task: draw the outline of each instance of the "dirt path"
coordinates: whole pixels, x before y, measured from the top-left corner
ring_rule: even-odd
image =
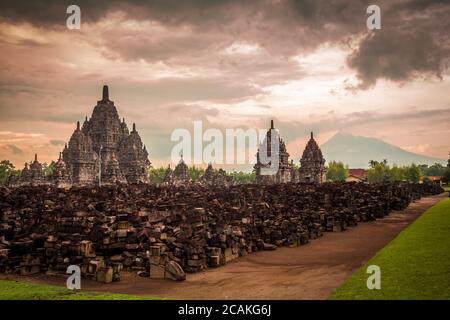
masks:
[[[361,224],[347,231],[338,233],[328,233],[304,246],[293,248],[279,248],[275,251],[258,252],[238,259],[216,269],[208,269],[203,272],[187,275],[187,280],[183,282],[142,278],[129,274],[123,275],[120,283],[102,284],[87,280],[82,280],[82,289],[144,295],[151,295],[179,299],[325,299],[354,271],[362,265],[428,208],[449,195],[443,194],[437,196],[427,197],[413,203],[403,211],[393,212],[383,219]],[[65,278],[41,276],[26,278],[33,282],[65,285]]]

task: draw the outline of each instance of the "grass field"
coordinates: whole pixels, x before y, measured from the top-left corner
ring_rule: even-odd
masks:
[[[450,186],[444,186],[443,189],[444,187],[445,191],[450,191]]]
[[[161,298],[153,297],[137,296],[122,294],[105,293],[81,291],[72,291],[63,287],[47,285],[35,284],[5,280],[0,280],[0,300],[153,300]]]
[[[373,257],[367,264],[357,271],[339,288],[331,295],[329,299],[450,299],[450,198],[442,201],[428,210],[411,225],[402,232],[396,238]],[[367,278],[371,275],[366,273],[367,265],[378,265],[381,269],[381,290],[369,290],[366,285]]]

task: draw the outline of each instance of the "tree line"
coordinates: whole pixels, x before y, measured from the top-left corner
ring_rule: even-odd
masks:
[[[230,177],[236,182],[240,184],[252,183],[256,183],[256,175],[254,171],[250,172],[236,171],[226,172],[226,176]],[[155,183],[159,183],[163,182],[165,176],[168,168],[160,167],[158,168],[149,168],[149,177],[151,182]],[[190,180],[194,182],[199,180],[205,173],[205,169],[194,165],[189,167],[187,173]],[[219,169],[213,169],[215,174],[219,173]]]
[[[422,179],[426,182],[426,176],[442,176],[443,183],[450,184],[450,158],[446,167],[438,162],[430,166],[413,164],[406,166],[389,165],[386,159],[380,161],[370,160],[366,178],[369,183],[399,181],[418,182]],[[340,161],[330,161],[328,164],[326,177],[327,181],[345,181],[349,175],[349,167]],[[0,185],[5,185],[10,177],[20,175],[21,170],[17,170],[9,160],[0,160]],[[225,173],[238,183],[256,183],[256,178],[255,171],[249,172],[235,171]],[[149,168],[150,181],[154,183],[161,183],[164,179],[167,168],[162,167],[156,168]],[[205,169],[194,165],[188,168],[188,175],[191,181],[196,181],[205,173]],[[51,176],[55,167],[55,163],[53,160],[50,164],[44,163],[42,165],[44,176]],[[217,173],[220,169],[212,169]]]
[[[369,183],[403,181],[415,183],[419,182],[420,180],[427,181],[427,176],[441,176],[443,183],[450,184],[450,158],[446,167],[439,163],[437,163],[430,166],[426,165],[418,165],[414,164],[403,166],[389,165],[387,160],[385,159],[381,161],[373,160],[369,161],[369,168],[366,174],[366,178]],[[328,163],[327,172],[327,181],[345,181],[349,175],[349,170],[348,166],[339,161],[332,161]]]

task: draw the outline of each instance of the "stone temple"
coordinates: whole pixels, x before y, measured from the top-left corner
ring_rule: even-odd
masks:
[[[79,185],[123,182],[132,183],[148,183],[148,169],[150,164],[146,147],[144,146],[134,123],[130,133],[124,118],[121,122],[113,101],[109,99],[108,86],[104,85],[102,100],[98,101],[90,119],[86,118],[81,128],[79,123],[62,153],[62,158],[67,168],[73,184]]]
[[[273,120],[271,120],[271,126],[268,130],[264,139],[256,155],[257,158],[257,162],[254,167],[256,174],[257,183],[260,184],[286,183],[291,181],[291,179],[293,168],[292,163],[289,163],[289,154],[286,149],[285,143],[280,137],[276,128],[275,130]],[[262,155],[267,154],[267,160],[278,157],[278,170],[273,174],[264,174],[263,169],[269,169],[272,164],[270,161],[261,161]],[[278,139],[278,150],[272,150],[272,139]]]
[[[306,146],[303,153],[302,157],[300,161],[299,178],[299,182],[308,182],[321,183],[326,180],[326,176],[325,160],[319,147],[317,143],[314,139],[313,132],[311,132],[311,137]]]
[[[326,168],[325,167],[325,160],[320,149],[311,132],[311,137],[304,150],[300,163],[300,167],[297,171],[294,166],[293,161],[289,161],[289,153],[287,152],[285,143],[279,136],[278,131],[274,127],[273,120],[271,120],[271,128],[267,131],[266,136],[257,153],[257,162],[254,167],[256,174],[257,184],[264,184],[283,183],[292,182],[306,182],[321,183],[325,181]],[[261,152],[267,153],[269,160],[272,156],[272,152],[274,152],[273,156],[278,157],[279,161],[278,170],[272,174],[263,174],[263,169],[270,167],[271,163],[264,163],[261,159]],[[271,143],[272,139],[278,139],[278,150],[271,150]]]
[[[69,141],[65,146],[56,163],[52,177],[44,177],[42,170],[42,165],[38,162],[36,154],[34,162],[25,165],[20,177],[15,181],[11,181],[11,185],[29,185],[54,184],[59,187],[69,187],[73,185],[107,184],[120,183],[147,183],[150,164],[146,148],[141,139],[134,123],[130,132],[124,118],[121,122],[113,101],[109,99],[108,85],[103,87],[103,95],[101,100],[97,102],[90,119],[86,118],[81,127],[79,121]]]

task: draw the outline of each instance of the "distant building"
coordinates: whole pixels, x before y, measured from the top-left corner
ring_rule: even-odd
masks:
[[[190,179],[187,165],[184,161],[182,155],[179,162],[176,166],[174,170],[170,169],[170,164],[166,170],[163,180],[163,183],[169,185],[184,185],[189,183]]]
[[[442,181],[442,176],[425,176],[424,178],[423,176],[422,182],[428,181],[431,182],[438,184],[442,186],[443,182]]]
[[[325,160],[319,147],[317,143],[314,139],[313,132],[311,132],[311,137],[306,146],[303,152],[302,157],[300,161],[299,178],[299,182],[308,182],[321,183],[326,181],[326,175]]]
[[[199,181],[201,184],[215,186],[229,186],[233,184],[234,182],[232,177],[228,176],[224,170],[220,168],[218,170],[214,170],[211,163],[209,163],[204,173],[200,178]]]
[[[346,180],[346,182],[361,182],[366,181],[367,177],[367,170],[365,169],[361,169],[357,168],[359,169],[349,169],[349,174]]]
[[[292,167],[289,161],[289,154],[286,149],[286,145],[279,135],[278,130],[274,128],[273,120],[271,120],[271,126],[268,130],[264,139],[256,155],[257,159],[257,162],[254,167],[256,174],[256,179],[258,184],[286,183],[291,181],[291,175]],[[261,161],[261,157],[266,154],[268,159],[276,159],[278,156],[278,167],[273,174],[267,174],[272,166],[271,161]],[[272,139],[278,139],[278,150],[272,150]],[[268,170],[265,174],[264,170]],[[273,167],[275,168],[275,163]]]

